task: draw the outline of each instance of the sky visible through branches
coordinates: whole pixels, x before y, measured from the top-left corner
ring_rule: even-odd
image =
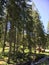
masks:
[[[38,9],[39,12],[41,17],[41,20],[44,26],[45,32],[47,32],[47,26],[49,19],[49,0],[32,0],[35,4],[37,9]],[[30,4],[32,4],[31,1]]]

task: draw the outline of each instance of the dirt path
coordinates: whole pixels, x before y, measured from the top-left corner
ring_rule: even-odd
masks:
[[[2,59],[0,59],[0,65],[5,65],[7,63]]]
[[[7,60],[3,59],[0,59],[0,65],[16,65],[14,64],[10,63],[12,64],[7,64]]]
[[[6,63],[4,60],[0,60],[0,65],[6,65],[8,64]],[[7,65],[12,65],[14,64],[9,64]]]

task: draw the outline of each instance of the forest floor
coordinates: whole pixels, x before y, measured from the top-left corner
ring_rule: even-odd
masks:
[[[7,59],[6,57],[2,56],[2,48],[0,48],[0,65],[9,65],[6,63]]]
[[[2,48],[0,48],[0,65],[13,65],[11,64],[7,64],[7,61],[8,57],[3,56],[2,53]],[[39,54],[46,54],[44,55],[49,56],[49,52],[46,52],[42,53],[42,52]],[[8,52],[8,48],[6,48],[5,53]],[[38,53],[37,52],[37,54],[38,54]]]

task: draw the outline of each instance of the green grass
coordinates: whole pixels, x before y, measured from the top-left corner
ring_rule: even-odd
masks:
[[[0,48],[0,54],[2,52],[2,48]]]
[[[8,54],[9,48],[6,47],[5,52],[3,57],[2,52],[2,48],[0,46],[0,59],[5,59],[3,60],[8,61],[6,59],[8,58]],[[44,53],[40,52],[40,54],[38,53],[36,53],[37,57],[40,56],[44,55],[48,55],[49,57],[49,53],[43,52]],[[24,52],[27,53],[30,51],[27,49],[26,48]],[[4,65],[8,65],[6,61]],[[32,49],[33,54],[34,52],[34,50]],[[44,62],[43,65],[45,65]],[[11,61],[12,63],[12,60]]]

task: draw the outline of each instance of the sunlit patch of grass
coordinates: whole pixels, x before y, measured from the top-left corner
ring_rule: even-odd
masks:
[[[4,57],[4,60],[7,61],[8,59],[8,57]]]
[[[0,48],[0,54],[2,52],[2,48]]]
[[[27,53],[29,52],[29,49],[25,49],[24,52]]]
[[[7,62],[1,61],[0,60],[0,65],[5,65],[6,63]]]
[[[9,65],[4,61],[0,61],[0,65]]]
[[[9,50],[9,47],[5,47],[5,50]]]
[[[44,52],[43,54],[41,51],[40,55],[41,54],[49,55],[49,53]]]

